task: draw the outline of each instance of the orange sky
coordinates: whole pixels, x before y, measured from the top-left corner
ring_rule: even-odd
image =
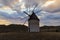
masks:
[[[8,25],[12,22],[10,22],[6,20],[0,20],[0,24],[2,25],[3,24]]]

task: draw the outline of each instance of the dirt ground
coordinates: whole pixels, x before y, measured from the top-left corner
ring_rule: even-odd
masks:
[[[24,32],[20,33],[16,32],[11,32],[7,33],[0,33],[0,40],[60,40],[60,32],[42,32],[36,33]]]

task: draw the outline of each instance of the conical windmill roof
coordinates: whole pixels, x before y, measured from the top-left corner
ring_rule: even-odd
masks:
[[[29,20],[33,20],[31,19],[35,20],[39,20],[37,16],[36,16],[34,12],[30,15],[30,16]]]

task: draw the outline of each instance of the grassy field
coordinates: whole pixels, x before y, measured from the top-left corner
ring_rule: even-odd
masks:
[[[18,33],[14,32],[10,32],[8,33],[0,33],[0,40],[60,40],[60,32],[46,32],[34,33],[24,32],[26,33]]]

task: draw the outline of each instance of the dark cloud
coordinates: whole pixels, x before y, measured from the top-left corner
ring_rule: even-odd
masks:
[[[1,3],[8,6],[11,6],[12,3],[17,1],[15,0],[1,0],[2,2]]]
[[[51,13],[55,13],[60,12],[60,8],[52,11],[51,12]]]
[[[60,17],[56,16],[57,17],[52,16],[48,16],[47,19],[51,20],[49,19],[56,20],[60,20]]]

